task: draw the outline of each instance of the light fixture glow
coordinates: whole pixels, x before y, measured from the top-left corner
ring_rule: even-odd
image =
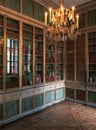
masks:
[[[65,8],[65,6],[63,6],[62,0],[60,0],[60,3],[59,8],[54,9],[50,8],[49,7],[49,12],[47,16],[45,13],[45,22],[47,29],[47,36],[50,38],[54,39],[55,41],[62,40],[64,41],[65,40],[69,38],[70,39],[72,39],[77,38],[77,37],[80,33],[81,32],[77,30],[79,30],[79,14],[78,16],[77,14],[75,18],[75,7],[73,5],[72,9]],[[49,17],[49,21],[48,19]]]

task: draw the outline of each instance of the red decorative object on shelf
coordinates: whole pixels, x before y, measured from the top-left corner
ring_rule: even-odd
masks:
[[[35,84],[40,84],[41,82],[41,78],[40,74],[36,74],[35,77]]]
[[[55,80],[58,81],[59,79],[59,74],[57,72],[56,75]]]
[[[46,80],[45,78],[46,82],[50,82],[50,77],[49,73],[46,73]]]

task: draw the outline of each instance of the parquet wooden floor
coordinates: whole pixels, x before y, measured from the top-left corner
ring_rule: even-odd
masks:
[[[47,108],[46,109],[39,112],[26,117],[19,120],[3,126],[0,129],[1,130],[96,130],[96,108],[94,108],[87,106],[71,102],[67,101],[63,101],[65,102],[62,102]]]

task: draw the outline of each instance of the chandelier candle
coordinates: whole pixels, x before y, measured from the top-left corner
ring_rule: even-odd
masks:
[[[75,7],[73,5],[72,10],[72,17],[74,20],[74,13]]]
[[[46,11],[45,13],[45,25],[47,25],[47,17],[48,13]]]
[[[52,8],[49,8],[49,20],[51,23],[51,18],[52,12]]]
[[[77,13],[76,17],[77,21],[77,28],[79,28],[79,15]]]

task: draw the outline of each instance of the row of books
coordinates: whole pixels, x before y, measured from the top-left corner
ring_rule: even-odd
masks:
[[[0,54],[4,53],[3,52],[3,44],[0,44]]]
[[[55,46],[53,45],[48,45],[47,43],[46,49],[51,50],[55,50]]]
[[[38,35],[39,32],[39,34],[43,34],[43,30],[39,28],[36,28],[35,31]]]
[[[36,47],[35,50],[35,54],[38,55],[42,55],[42,52],[41,49],[42,51],[41,47],[39,48]]]
[[[35,38],[36,41],[38,41],[42,42],[43,41],[43,37],[38,35],[36,35]]]
[[[89,57],[89,63],[96,63],[96,55],[93,55]]]
[[[33,27],[29,25],[25,24],[23,24],[23,30],[27,30],[28,31],[33,32]]]
[[[17,39],[18,41],[19,37],[19,33],[16,33],[11,31],[7,31],[7,36],[8,38]]]
[[[17,23],[12,22],[8,21],[7,23],[7,27],[14,29],[19,30],[19,24]]]
[[[0,76],[4,75],[3,74],[3,68],[0,67]]]
[[[89,51],[96,51],[96,46],[89,46]]]
[[[49,63],[55,63],[55,57],[53,56],[49,56],[51,57],[47,56],[46,58],[46,62]],[[62,63],[63,62],[63,58],[62,60],[61,56],[57,56],[56,59],[57,64],[58,63]]]
[[[46,74],[45,78],[46,82],[55,81],[57,81],[61,79],[61,75],[57,73],[56,74],[55,76],[51,75],[49,74],[51,73],[46,73]]]
[[[24,30],[23,35],[23,37],[32,39],[33,34],[29,32],[25,32]]]

